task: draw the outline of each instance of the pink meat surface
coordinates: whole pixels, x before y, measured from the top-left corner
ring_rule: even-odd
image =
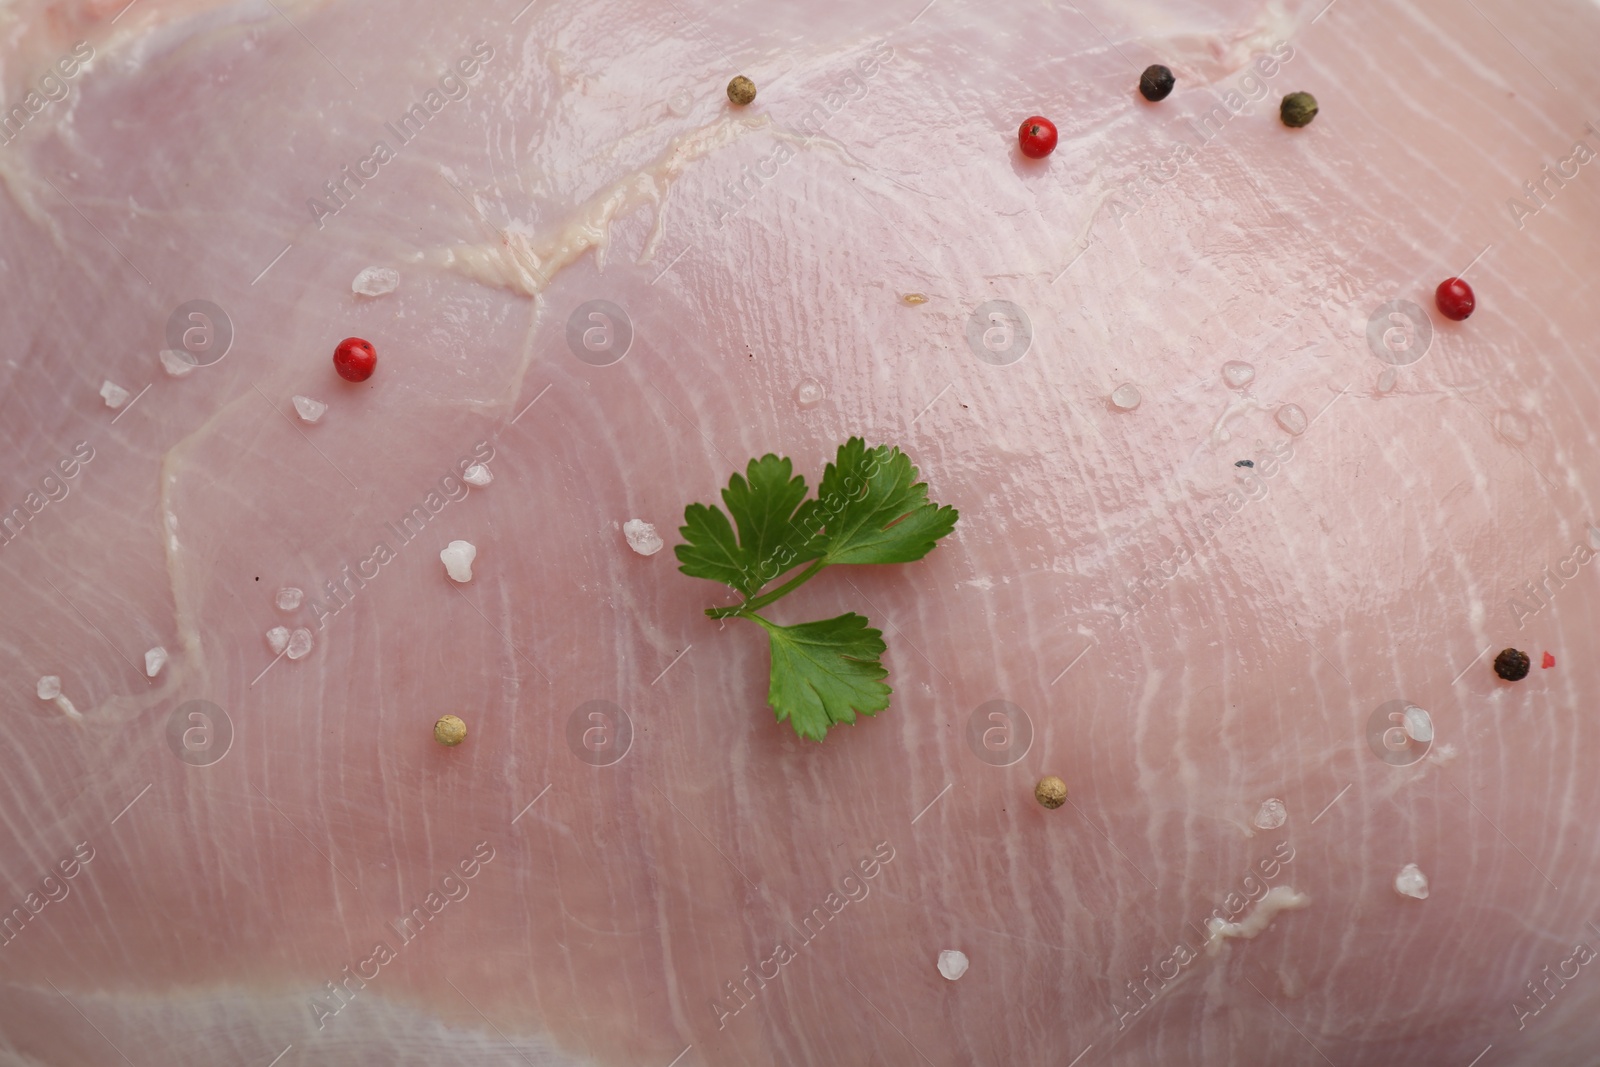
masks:
[[[0,769],[0,1065],[346,1065],[1589,1064],[1600,1049],[1594,697],[1600,693],[1596,257],[1600,10],[1585,2],[985,4],[766,4],[119,0],[0,8],[0,252],[8,340],[0,380],[4,716]],[[785,624],[858,611],[884,632],[893,706],[807,742],[767,709],[768,648],[755,624],[706,618],[730,591],[676,569],[681,516],[759,454],[789,455],[810,485],[849,436],[902,447],[960,523],[922,562],[828,569],[770,612]],[[335,376],[330,354],[349,335],[375,343],[379,370],[360,386]],[[1459,323],[1433,310],[1434,285],[1457,274],[1475,286],[1478,311]],[[1035,113],[1060,127],[1052,157],[1024,159],[1016,128]],[[1279,123],[1278,100],[1304,89],[1322,110],[1303,130]],[[1157,105],[1135,91],[1147,63],[1170,65],[1178,88]],[[439,551],[457,539],[477,546],[470,583],[447,579]],[[1530,653],[1528,677],[1502,682],[1490,665],[1503,647]],[[621,525],[653,522],[667,550],[637,554]],[[310,653],[275,656],[268,630],[307,630]],[[352,293],[365,267],[398,271],[393,293]],[[432,740],[442,713],[467,721],[459,748]],[[1057,811],[1032,796],[1052,773],[1071,791]],[[734,109],[723,87],[742,71],[760,95]],[[1427,878],[1425,900],[1396,891],[1407,864]],[[956,981],[936,966],[944,949],[971,961]],[[315,424],[297,417],[296,395],[328,405]]]

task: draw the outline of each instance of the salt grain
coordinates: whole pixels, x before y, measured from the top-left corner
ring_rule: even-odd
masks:
[[[169,659],[167,650],[161,646],[157,646],[148,650],[144,657],[147,677],[155,678]]]
[[[1266,830],[1275,829],[1285,824],[1287,817],[1286,806],[1282,800],[1275,798],[1270,798],[1262,802],[1253,822],[1258,829]]]
[[[265,635],[271,650],[275,655],[281,654],[286,650],[290,637],[289,630],[281,625],[268,630]]]
[[[1255,368],[1251,364],[1241,361],[1228,361],[1223,364],[1222,371],[1222,376],[1227,385],[1236,389],[1240,389],[1248,385],[1255,378]]]
[[[968,969],[969,965],[968,957],[962,951],[945,949],[941,951],[938,956],[937,965],[942,976],[949,980],[954,981],[962,977]]]
[[[1276,421],[1286,432],[1297,436],[1305,432],[1308,426],[1308,421],[1302,409],[1295,404],[1286,404],[1279,408],[1276,415]]]
[[[395,291],[400,281],[398,272],[389,268],[369,267],[362,270],[352,282],[352,289],[356,294],[372,297],[380,296]]]
[[[299,608],[303,600],[303,591],[295,587],[283,587],[276,593],[275,603],[278,609],[284,611],[293,611]]]
[[[470,543],[460,539],[449,543],[447,547],[440,552],[440,557],[450,578],[459,583],[469,582],[472,577],[472,564],[476,556],[476,547]]]
[[[327,410],[327,405],[312,398],[300,395],[292,396],[292,402],[301,420],[307,423],[316,423]]]
[[[489,485],[493,479],[492,473],[487,466],[480,464],[474,464],[466,469],[463,475],[463,480],[475,487],[484,487]]]
[[[167,374],[173,377],[184,377],[193,371],[198,365],[194,358],[186,351],[180,350],[164,349],[159,354],[160,361]]]
[[[61,694],[61,681],[59,676],[42,676],[38,681],[36,690],[38,698],[42,700],[53,700]]]
[[[292,660],[298,660],[305,657],[311,651],[313,642],[312,636],[309,630],[304,628],[300,628],[293,631],[288,640],[286,648],[287,657]]]
[[[1431,742],[1433,738],[1433,729],[1429,715],[1424,709],[1409,704],[1404,711],[1404,732],[1413,740],[1419,742]]]
[[[802,380],[796,387],[793,394],[797,406],[803,410],[810,410],[820,404],[825,395],[824,387],[814,379],[809,377]]]
[[[1137,408],[1142,400],[1139,390],[1131,384],[1125,383],[1115,388],[1110,397],[1111,404],[1120,411],[1131,411]]]
[[[100,389],[100,394],[104,400],[106,406],[114,410],[123,407],[131,396],[130,392],[109,380],[105,380]]]
[[[1430,893],[1427,880],[1416,864],[1407,864],[1400,870],[1395,879],[1394,886],[1396,891],[1403,896],[1419,899],[1426,899]]]
[[[641,555],[649,556],[661,551],[664,542],[658,535],[653,525],[638,519],[631,519],[623,524],[623,532],[631,548]]]

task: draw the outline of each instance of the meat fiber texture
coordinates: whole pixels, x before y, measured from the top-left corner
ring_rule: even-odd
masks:
[[[764,4],[115,1],[0,9],[0,253],[7,332],[0,401],[5,746],[0,755],[0,1065],[384,1065],[1587,1064],[1600,1044],[1596,726],[1600,445],[1595,301],[1600,12],[1590,3],[1416,3]],[[730,591],[677,571],[680,516],[759,454],[786,454],[810,483],[849,436],[901,447],[960,524],[919,563],[830,568],[771,611],[784,624],[858,611],[885,633],[892,706],[808,742],[767,708],[768,648],[757,626],[705,617]],[[378,371],[360,385],[337,377],[330,356],[347,336],[373,342]],[[1453,323],[1433,309],[1434,286],[1459,274],[1477,291],[1475,314]],[[1024,159],[1016,129],[1031,114],[1060,128],[1053,156]],[[449,581],[438,553],[457,539],[477,547],[470,584]],[[1169,65],[1178,87],[1158,105],[1136,93],[1147,64]],[[1312,125],[1286,129],[1277,105],[1294,90],[1319,100]],[[1528,677],[1502,682],[1490,664],[1508,646],[1530,654]],[[670,550],[641,556],[622,528],[652,523]],[[352,291],[369,267],[397,273],[393,291]],[[1057,810],[1032,799],[1047,774],[1069,787]],[[443,714],[466,722],[464,744],[434,742]],[[724,87],[742,72],[759,96],[736,109]],[[958,982],[937,969],[947,949],[970,961]],[[328,405],[314,425],[296,417],[296,395]]]

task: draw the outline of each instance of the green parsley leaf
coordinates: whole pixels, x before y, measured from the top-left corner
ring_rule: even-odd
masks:
[[[857,712],[869,715],[888,707],[891,688],[882,681],[888,674],[879,657],[887,650],[880,631],[869,627],[867,619],[853,612],[831,619],[792,626],[779,626],[760,617],[753,616],[769,633],[772,665],[768,698],[779,722],[788,719],[800,736],[820,741],[833,723],[854,723]]]
[[[684,526],[679,530],[688,542],[674,549],[683,573],[728,584],[748,598],[753,597],[765,583],[796,564],[813,560],[822,553],[804,548],[806,538],[795,522],[796,512],[808,491],[803,477],[793,476],[791,460],[770,454],[749,462],[745,478],[735,473],[721,495],[738,528],[737,541],[727,516],[715,505],[692,504],[686,509]]]
[[[783,627],[756,613],[801,586],[830,564],[888,564],[921,560],[955,527],[957,510],[931,502],[915,466],[897,447],[868,448],[862,438],[850,438],[826,468],[817,499],[808,499],[804,478],[794,475],[791,460],[771,454],[750,461],[743,476],[735,472],[721,497],[727,510],[699,503],[688,505],[680,532],[686,540],[674,549],[683,573],[729,585],[745,598],[739,605],[706,609],[712,618],[744,617],[761,625],[770,635],[771,665],[768,699],[779,721],[788,720],[799,735],[820,741],[832,725],[888,708],[890,691],[880,656],[887,650],[880,632],[854,612],[827,620]],[[810,565],[775,589],[762,593],[770,581],[802,564]]]
[[[875,564],[910,562],[923,558],[956,526],[958,511],[928,502],[926,483],[917,482],[918,470],[904,453],[887,445],[868,450],[862,438],[852,438],[839,449],[837,461],[827,466],[819,490],[819,500],[809,501],[802,511],[801,525],[820,524],[826,532],[820,539],[826,563]]]

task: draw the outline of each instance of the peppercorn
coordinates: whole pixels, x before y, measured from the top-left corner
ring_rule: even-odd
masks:
[[[347,381],[359,383],[371,377],[376,368],[377,358],[374,346],[369,342],[361,338],[351,337],[340,342],[336,348],[333,357],[333,363],[338,374]]]
[[[1043,158],[1053,152],[1058,142],[1058,132],[1054,124],[1042,116],[1031,116],[1022,123],[1018,131],[1019,148],[1023,155],[1035,159]]]
[[[740,106],[748,105],[755,99],[757,92],[754,82],[743,74],[733,78],[729,83],[727,89],[727,96],[733,104]]]
[[[1470,285],[1460,278],[1452,277],[1440,283],[1436,290],[1436,305],[1444,316],[1454,321],[1462,321],[1471,315],[1475,307],[1475,295]]]
[[[1519,681],[1529,673],[1530,660],[1527,654],[1512,648],[1506,648],[1498,654],[1494,662],[1495,673],[1501,678],[1508,681]]]
[[[1305,92],[1293,92],[1284,97],[1280,107],[1280,117],[1285,126],[1299,128],[1309,125],[1318,113],[1318,106],[1314,96]]]
[[[1163,65],[1156,64],[1150,66],[1142,73],[1139,86],[1141,94],[1149,101],[1156,102],[1163,100],[1170,94],[1175,85],[1175,78],[1171,70]]]
[[[1235,466],[1240,467],[1253,468],[1254,466],[1253,461],[1248,459],[1236,461]]]
[[[466,736],[466,725],[462,719],[454,715],[447,714],[437,721],[434,728],[434,737],[437,742],[446,746],[453,747],[462,743]]]
[[[1047,776],[1039,781],[1036,787],[1035,796],[1038,802],[1047,809],[1057,809],[1065,803],[1067,798],[1067,787],[1064,781],[1058,776]]]

